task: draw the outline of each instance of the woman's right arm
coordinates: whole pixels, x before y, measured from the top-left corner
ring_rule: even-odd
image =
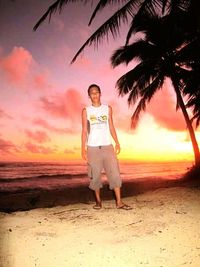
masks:
[[[86,147],[87,135],[87,120],[86,109],[85,107],[82,111],[82,129],[81,144],[81,151],[82,159],[87,160],[87,151]]]

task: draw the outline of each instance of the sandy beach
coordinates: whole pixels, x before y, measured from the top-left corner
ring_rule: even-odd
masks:
[[[121,210],[115,208],[115,201],[111,199],[104,200],[102,210],[94,210],[92,207],[94,203],[90,201],[83,203],[77,203],[65,205],[60,205],[48,208],[43,207],[24,211],[17,211],[9,213],[0,212],[0,236],[1,246],[0,257],[1,267],[52,267],[56,266],[63,267],[77,267],[81,266],[86,267],[135,267],[139,266],[160,267],[167,267],[186,266],[196,267],[200,266],[200,230],[199,226],[200,218],[200,187],[196,185],[187,186],[177,186],[166,188],[159,188],[133,195],[128,197],[124,197],[124,202],[132,206],[133,209],[129,211]]]

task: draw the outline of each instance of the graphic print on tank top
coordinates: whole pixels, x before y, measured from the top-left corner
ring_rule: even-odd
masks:
[[[96,124],[96,127],[100,129],[101,127],[102,129],[102,126],[106,124],[108,120],[108,116],[106,115],[102,115],[98,116],[93,114],[92,113],[89,117],[90,124],[92,125]]]
[[[108,119],[109,108],[108,105],[103,105],[102,103],[102,105],[98,107],[90,106],[86,108],[87,113],[87,117],[90,127],[90,129],[88,139],[88,145],[93,146],[106,145],[111,144],[110,135],[110,133]]]

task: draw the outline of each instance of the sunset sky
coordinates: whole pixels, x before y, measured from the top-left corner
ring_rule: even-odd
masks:
[[[191,144],[181,112],[176,112],[176,101],[173,89],[167,80],[163,89],[158,92],[148,107],[146,113],[142,114],[138,127],[134,130],[130,129],[130,119],[135,107],[127,107],[127,97],[119,97],[115,84],[118,78],[127,70],[127,66],[121,66],[114,69],[110,66],[110,57],[113,51],[123,44],[127,29],[126,26],[122,27],[119,38],[106,40],[96,49],[92,46],[87,48],[74,64],[70,65],[71,60],[77,51],[90,35],[115,9],[114,7],[106,10],[102,14],[98,15],[91,27],[87,26],[91,13],[94,8],[90,3],[86,5],[79,4],[71,4],[64,8],[61,14],[57,13],[53,16],[50,24],[45,21],[35,33],[32,29],[37,21],[53,1],[47,0],[43,1],[37,0],[0,0],[0,83],[1,87],[0,102],[0,161],[65,161],[81,159],[80,155],[81,125],[81,111],[83,107],[91,103],[87,95],[87,88],[92,83],[98,83],[102,90],[102,103],[108,103],[113,107],[114,120],[122,150],[119,156],[119,160],[148,161],[160,161],[193,160],[193,153]],[[198,143],[200,141],[200,130],[196,131]]]

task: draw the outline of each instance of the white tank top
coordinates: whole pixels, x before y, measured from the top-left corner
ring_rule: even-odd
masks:
[[[109,145],[111,144],[111,140],[109,126],[108,117],[109,119],[109,109],[108,105],[101,104],[101,106],[97,107],[92,106],[86,107],[87,119],[89,122],[89,126],[90,124],[89,130],[87,144],[89,146],[98,146]]]

